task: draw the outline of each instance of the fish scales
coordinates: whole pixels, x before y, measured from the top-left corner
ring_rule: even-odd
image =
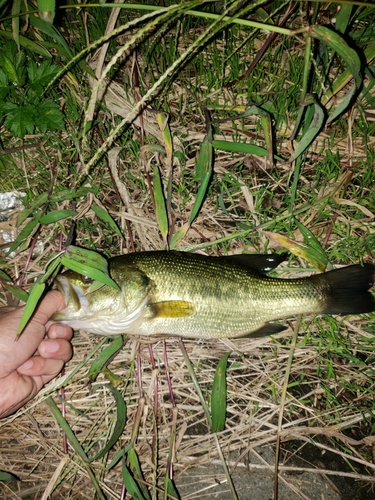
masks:
[[[265,275],[258,261],[252,261],[250,254],[247,265],[235,257],[212,257],[176,251],[155,251],[130,254],[110,259],[109,268],[111,276],[121,286],[121,293],[107,286],[87,294],[88,283],[71,270],[57,277],[57,285],[64,295],[67,305],[66,309],[54,315],[53,320],[103,335],[130,333],[134,335],[171,335],[196,338],[257,336],[276,333],[285,328],[270,321],[303,313],[316,313],[323,312],[341,314],[375,311],[375,299],[368,290],[374,282],[375,267],[371,265],[362,266],[357,265],[309,277],[297,279],[284,279],[272,278]]]
[[[252,270],[236,264],[229,267],[218,258],[213,258],[192,254],[176,254],[171,252],[165,256],[156,252],[144,257],[140,254],[133,254],[133,261],[156,284],[150,295],[152,302],[181,300],[193,303],[195,307],[194,314],[185,318],[155,318],[140,325],[138,333],[148,335],[154,335],[161,332],[169,335],[223,337],[231,337],[235,333],[240,336],[244,335],[261,327],[265,322],[275,318],[307,311],[314,312],[319,310],[322,295],[311,285],[301,298],[301,286],[306,285],[305,280],[280,280],[259,276]],[[122,263],[119,257],[119,268]]]

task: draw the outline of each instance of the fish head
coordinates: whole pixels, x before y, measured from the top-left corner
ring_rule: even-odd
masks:
[[[149,292],[152,286],[151,280],[137,268],[130,266],[126,269],[122,269],[120,274],[111,272],[112,277],[119,286],[120,290],[100,283],[88,277],[70,270],[64,272],[56,277],[54,284],[63,295],[66,305],[65,309],[55,313],[51,318],[53,322],[66,324],[75,329],[83,329],[101,335],[112,335],[130,333],[134,331],[145,313],[149,302]]]

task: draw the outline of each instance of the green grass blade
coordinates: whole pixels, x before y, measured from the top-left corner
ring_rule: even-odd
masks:
[[[124,456],[122,463],[122,475],[125,487],[128,493],[132,499],[137,500],[147,500],[143,495],[140,488],[127,467],[125,458]]]
[[[54,211],[47,214],[43,216],[39,219],[39,222],[44,225],[50,224],[69,217],[73,217],[79,214],[78,213],[78,212],[74,210],[61,210],[57,211]]]
[[[337,31],[343,34],[345,34],[346,31],[348,27],[351,15],[353,11],[354,5],[353,5],[349,3],[344,3],[340,5],[340,9],[336,17],[335,27]]]
[[[20,300],[25,303],[28,301],[29,295],[26,291],[20,288],[15,286],[8,283],[2,282],[2,286]]]
[[[57,423],[61,428],[74,450],[81,459],[85,463],[86,469],[89,475],[97,494],[98,499],[102,500],[106,500],[104,495],[101,490],[100,486],[91,468],[88,463],[89,461],[87,456],[81,445],[75,435],[71,428],[61,413],[59,409],[56,404],[50,396],[45,401],[55,419]]]
[[[226,377],[227,361],[230,353],[226,353],[219,361],[216,369],[212,388],[211,405],[211,433],[221,431],[225,428],[227,400],[227,388]]]
[[[116,416],[116,421],[113,432],[111,436],[104,447],[95,455],[88,460],[91,462],[101,458],[107,454],[118,441],[125,427],[126,423],[126,405],[122,395],[115,387],[108,383],[96,385],[93,389],[93,393],[100,388],[103,387],[110,389],[116,401],[116,407],[117,411]]]
[[[361,63],[360,59],[356,51],[349,46],[341,35],[324,26],[313,26],[310,31],[310,35],[327,45],[332,49],[339,54],[339,55],[345,62],[349,68],[354,78],[354,84],[351,90],[329,116],[327,123],[331,122],[347,108],[354,94],[362,84]]]
[[[114,338],[114,339],[106,348],[101,351],[97,357],[91,365],[87,375],[90,381],[94,381],[104,368],[122,348],[123,344],[123,338],[120,334]]]
[[[116,223],[108,212],[97,204],[93,204],[91,208],[94,212],[106,225],[110,227],[112,231],[116,233],[118,237],[122,240],[123,239],[123,235],[120,230]]]
[[[14,475],[8,472],[2,471],[0,471],[0,481],[20,481],[20,479]]]
[[[172,236],[169,243],[169,248],[172,249],[176,248],[177,246],[180,242],[185,236],[190,227],[190,223],[186,223],[176,231]]]
[[[37,0],[37,4],[40,18],[51,24],[53,24],[56,9],[55,0]]]
[[[15,250],[23,241],[31,235],[40,223],[39,218],[40,220],[41,214],[41,213],[36,215],[36,217],[29,221],[26,225],[21,231],[13,242],[9,248],[7,252],[9,254]]]
[[[212,133],[211,128],[201,145],[196,167],[196,180],[201,181],[189,219],[189,224],[191,224],[197,216],[206,196],[208,187],[212,174],[213,157],[212,138]]]
[[[51,54],[43,47],[35,42],[32,41],[25,37],[21,35],[19,37],[19,42],[21,46],[22,47],[31,51],[43,57],[50,58],[52,58]],[[0,30],[0,37],[8,39],[13,39],[13,35],[10,31]]]
[[[262,147],[253,144],[243,143],[234,142],[222,140],[212,140],[212,146],[214,149],[218,149],[231,152],[235,152],[248,154],[260,156],[268,156],[268,153],[266,149]]]
[[[37,278],[37,282],[33,286],[30,292],[30,294],[26,303],[24,311],[22,316],[20,322],[17,332],[17,339],[27,324],[33,313],[41,297],[45,290],[46,284],[38,282],[38,279],[43,277],[42,275]]]
[[[305,101],[305,105],[313,105],[314,113],[313,117],[306,132],[305,132],[300,141],[295,149],[295,153],[290,161],[294,161],[308,148],[319,133],[323,125],[324,119],[324,111],[322,107],[317,103],[315,98],[312,94],[308,94]]]
[[[156,215],[160,232],[162,236],[164,244],[166,243],[168,234],[169,227],[164,195],[160,173],[159,168],[154,166],[153,171],[153,180],[154,194]]]
[[[139,480],[139,487],[143,495],[146,500],[151,500],[151,497],[144,482],[144,478],[142,472],[138,455],[134,448],[132,448],[128,451],[127,456],[129,463],[129,467],[132,473],[135,480]]]
[[[209,427],[211,428],[211,417],[209,409],[205,400],[197,378],[192,364],[190,360],[182,340],[180,340],[179,345],[187,368],[190,376],[194,385],[196,391],[203,408]]]

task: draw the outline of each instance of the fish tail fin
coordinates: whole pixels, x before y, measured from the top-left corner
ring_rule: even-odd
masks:
[[[323,290],[323,300],[321,312],[324,314],[339,314],[343,315],[350,314],[360,314],[375,311],[375,296],[369,291],[375,280],[375,266],[370,264],[354,265],[324,273],[311,277],[313,283]]]

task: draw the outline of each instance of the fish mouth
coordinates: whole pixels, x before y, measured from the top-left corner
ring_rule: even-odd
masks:
[[[55,279],[54,284],[54,288],[58,290],[63,296],[66,307],[62,310],[53,314],[51,320],[60,320],[65,319],[73,314],[71,313],[76,313],[82,308],[84,300],[84,294],[82,288],[78,286],[71,283],[66,277],[62,275],[58,275]]]

